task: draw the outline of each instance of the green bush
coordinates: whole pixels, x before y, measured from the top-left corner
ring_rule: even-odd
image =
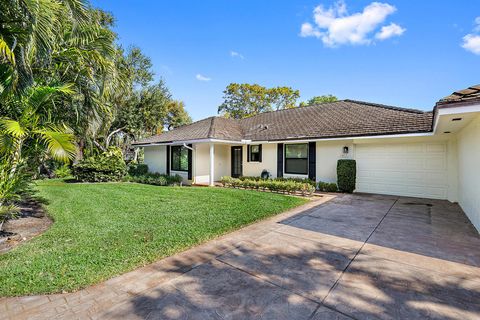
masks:
[[[324,182],[320,181],[318,184],[318,190],[324,192],[336,192],[338,191],[338,187],[336,183],[332,183]]]
[[[343,192],[351,193],[355,190],[356,178],[356,161],[352,159],[340,159],[337,163],[337,175],[338,189]]]
[[[88,158],[73,166],[73,174],[76,179],[83,182],[97,182],[120,181],[126,174],[127,170],[126,165],[123,159],[123,155],[120,149],[112,147],[108,150],[100,155]]]
[[[227,176],[221,178],[221,182],[223,186],[228,187],[250,189],[277,192],[292,194],[297,192],[303,195],[311,195],[315,190],[315,186],[308,182],[303,181],[301,182],[297,181],[294,179],[283,178],[279,179],[258,179],[258,177],[254,177],[250,179],[246,177],[238,178],[234,178]]]
[[[125,180],[131,182],[161,186],[174,185],[180,185],[182,181],[182,177],[179,175],[170,176],[168,175],[156,173],[147,173],[143,175],[132,176],[128,176]]]
[[[64,165],[62,166],[57,168],[54,172],[56,178],[66,178],[72,176],[72,172],[68,165]]]
[[[137,176],[146,175],[148,172],[148,165],[146,164],[129,164],[128,169],[128,171],[129,175],[133,176]]]

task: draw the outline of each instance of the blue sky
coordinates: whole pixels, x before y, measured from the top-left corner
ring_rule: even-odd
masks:
[[[456,90],[480,83],[480,18],[480,7],[475,0],[439,1],[430,0],[418,1],[396,0],[378,2],[350,0],[339,1],[249,1],[245,0],[203,1],[156,1],[138,0],[134,1],[94,0],[93,5],[113,13],[116,19],[116,31],[123,46],[136,45],[151,57],[157,77],[163,77],[175,98],[184,101],[189,112],[194,120],[217,114],[218,105],[222,102],[222,92],[230,82],[255,83],[267,86],[288,86],[300,90],[302,101],[316,95],[333,94],[342,99],[346,98],[430,110],[438,99]]]

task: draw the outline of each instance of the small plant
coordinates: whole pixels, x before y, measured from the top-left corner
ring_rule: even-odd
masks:
[[[2,231],[4,222],[9,219],[13,219],[17,218],[20,212],[20,208],[13,204],[8,204],[10,205],[0,205],[0,231]]]
[[[332,183],[324,182],[320,181],[318,184],[318,190],[324,192],[336,192],[338,191],[338,187],[336,183]]]
[[[340,159],[337,163],[337,175],[338,189],[343,192],[351,193],[355,190],[356,180],[356,161],[352,159]]]
[[[66,178],[72,176],[72,172],[68,165],[66,165],[66,164],[54,170],[55,177],[60,178]]]
[[[0,231],[2,230],[3,224],[6,220],[16,218],[20,210],[16,205],[22,198],[24,196],[30,192],[29,185],[31,176],[25,172],[27,167],[24,161],[19,161],[16,165],[10,161],[5,160],[0,162]]]

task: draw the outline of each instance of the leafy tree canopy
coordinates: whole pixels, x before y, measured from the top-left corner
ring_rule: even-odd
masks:
[[[293,108],[296,106],[296,102],[300,95],[299,91],[288,87],[277,87],[269,88],[256,84],[246,84],[230,83],[224,91],[224,101],[218,108],[219,113],[231,118],[239,119],[256,115],[260,113],[269,111]]]
[[[319,104],[323,103],[339,101],[337,97],[330,94],[328,95],[315,96],[308,100],[304,102],[301,102],[299,106],[302,107]]]

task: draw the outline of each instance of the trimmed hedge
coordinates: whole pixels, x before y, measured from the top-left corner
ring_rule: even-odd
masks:
[[[148,172],[148,165],[146,164],[135,164],[133,163],[128,165],[128,171],[129,175],[134,176],[139,176],[146,175]]]
[[[315,186],[313,186],[309,183],[305,182],[298,182],[293,179],[289,179],[285,178],[281,180],[275,179],[257,179],[258,177],[253,178],[255,179],[250,179],[246,177],[238,178],[234,178],[227,176],[221,178],[221,182],[225,187],[240,188],[258,190],[266,191],[287,193],[289,194],[300,193],[305,196],[306,195],[311,196],[315,190]]]
[[[174,185],[182,185],[182,177],[179,175],[174,175],[172,176],[163,174],[155,173],[147,173],[146,174],[133,176],[129,176],[125,178],[126,181],[131,182],[161,186]]]
[[[318,184],[318,190],[324,192],[338,192],[338,187],[336,183],[332,183],[324,182],[320,181]]]
[[[352,159],[340,159],[337,163],[337,175],[338,189],[343,192],[351,193],[355,190],[356,180],[356,161]]]
[[[313,186],[314,187],[316,187],[316,182],[307,178],[289,178],[281,177],[270,179],[263,179],[262,177],[254,176],[242,176],[237,179],[244,181],[245,180],[261,181],[264,180],[277,181],[281,181],[285,182],[292,181],[300,183],[307,183]]]
[[[120,149],[113,147],[107,151],[99,155],[85,159],[73,166],[73,175],[78,181],[85,182],[100,182],[119,181],[127,174],[127,168],[123,159],[123,155]]]

